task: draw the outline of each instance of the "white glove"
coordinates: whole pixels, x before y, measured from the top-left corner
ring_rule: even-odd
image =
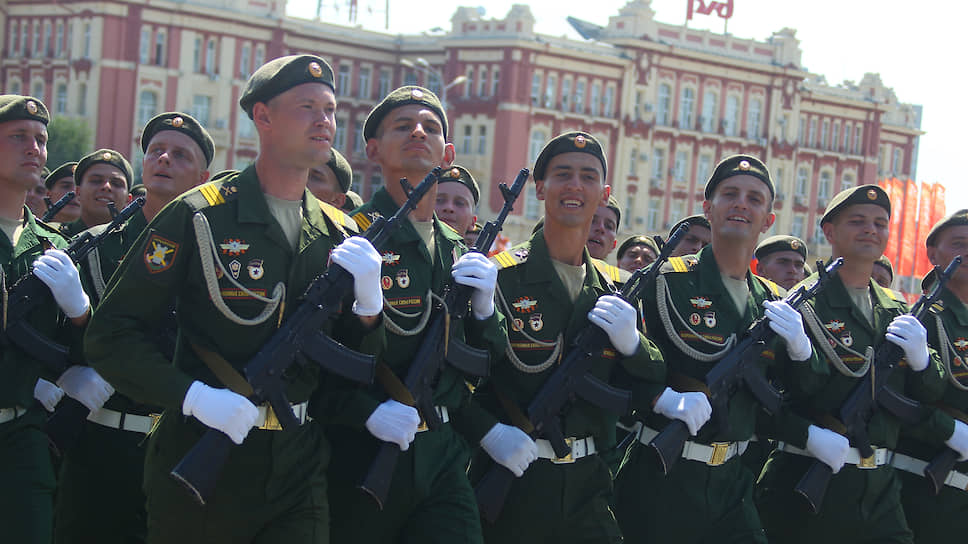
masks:
[[[629,357],[637,351],[640,341],[637,325],[637,313],[634,307],[620,297],[613,295],[604,295],[599,298],[593,308],[588,314],[588,319],[606,332],[613,346],[624,356]]]
[[[74,263],[64,251],[57,249],[49,249],[35,260],[33,264],[34,274],[49,287],[54,298],[58,305],[67,317],[74,318],[83,316],[89,309],[89,298],[82,288],[78,271]]]
[[[806,446],[807,451],[814,457],[830,467],[835,475],[842,468],[846,461],[850,446],[847,438],[837,433],[811,424],[808,429],[808,436]]]
[[[804,329],[801,314],[785,301],[764,301],[765,315],[769,321],[769,327],[784,339],[789,356],[794,361],[806,361],[812,354],[812,348],[810,340]]]
[[[471,309],[476,320],[483,320],[488,318],[495,313],[494,296],[498,273],[496,265],[481,253],[471,252],[462,256],[452,267],[452,275],[456,283],[475,288],[471,297]]]
[[[57,386],[63,389],[64,393],[80,402],[91,411],[95,411],[101,408],[114,392],[113,387],[107,382],[92,368],[87,366],[76,365],[68,368],[57,380]]]
[[[955,428],[951,437],[945,441],[946,445],[960,454],[959,461],[963,461],[968,460],[968,426],[959,420],[955,420]]]
[[[678,419],[686,423],[691,435],[695,436],[701,427],[710,419],[712,408],[705,394],[701,392],[693,392],[679,393],[667,387],[656,401],[653,408],[654,412],[665,416],[671,419]]]
[[[927,345],[927,334],[925,328],[918,319],[908,313],[897,317],[889,324],[885,338],[903,349],[908,364],[915,371],[921,371],[927,368],[929,361],[929,355]]]
[[[183,401],[182,411],[185,416],[193,416],[207,426],[225,433],[235,444],[241,444],[249,432],[256,424],[259,414],[258,409],[246,398],[228,389],[213,388],[199,381],[194,381],[188,390]]]
[[[354,277],[354,294],[356,299],[353,305],[353,313],[362,316],[374,316],[380,314],[383,308],[383,297],[380,279],[382,260],[380,255],[368,240],[360,236],[352,236],[333,249],[331,256],[332,261],[341,266]]]
[[[419,412],[414,408],[391,399],[389,399],[378,406],[366,421],[365,426],[370,433],[381,441],[395,443],[404,451],[408,450],[415,437],[420,421]]]
[[[517,477],[521,477],[527,468],[537,457],[538,450],[535,442],[518,427],[497,423],[485,434],[480,443],[482,447],[494,461],[510,470]]]
[[[41,378],[36,382],[33,395],[35,399],[39,401],[48,412],[53,412],[65,393],[59,386]]]

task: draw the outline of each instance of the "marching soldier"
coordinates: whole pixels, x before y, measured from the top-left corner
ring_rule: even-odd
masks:
[[[659,252],[658,248],[654,240],[650,236],[636,235],[628,238],[620,245],[617,254],[617,266],[622,269],[631,272],[644,268],[656,260],[658,256]]]
[[[403,384],[430,315],[432,297],[441,295],[444,285],[452,281],[473,287],[472,310],[458,336],[464,336],[469,344],[498,354],[505,344],[499,315],[494,311],[493,295],[498,269],[478,252],[464,255],[463,237],[434,215],[436,190],[430,189],[399,231],[393,234],[382,251],[381,290],[384,302],[384,322],[387,329],[387,347],[379,361],[378,380],[371,388],[352,391],[347,398],[337,402],[341,407],[327,431],[333,442],[329,499],[333,523],[333,542],[380,543],[400,541],[436,543],[481,542],[480,523],[474,495],[465,473],[470,452],[468,444],[476,445],[489,429],[479,424],[481,408],[472,400],[463,374],[446,364],[434,386],[433,404],[443,425],[431,431],[421,424],[421,415],[409,404],[411,394]],[[368,158],[379,165],[388,183],[353,215],[363,231],[378,217],[391,215],[407,197],[397,180],[405,177],[415,185],[437,166],[448,167],[454,160],[454,147],[447,141],[448,123],[439,99],[425,88],[406,86],[394,90],[369,113],[363,130]],[[390,443],[401,450],[383,508],[358,488],[382,443]]]
[[[80,207],[80,216],[72,222],[61,225],[61,233],[69,239],[90,227],[110,222],[112,217],[107,203],[113,204],[118,211],[131,200],[129,189],[133,179],[133,170],[127,159],[119,152],[108,149],[101,149],[82,158],[74,170],[76,200]]]
[[[145,499],[141,489],[144,461],[143,440],[152,426],[152,415],[160,410],[137,402],[121,393],[115,393],[102,408],[91,413],[77,443],[66,453],[60,472],[56,511],[55,542],[62,543],[88,541],[128,543],[144,541],[146,526]],[[149,188],[144,207],[128,220],[122,229],[109,236],[80,263],[82,282],[95,307],[104,295],[108,279],[147,225],[165,205],[186,191],[205,182],[209,176],[208,167],[214,154],[214,142],[206,130],[191,116],[176,111],[157,115],[146,124],[141,137],[144,183]],[[173,323],[165,323],[156,338],[170,359],[174,352]],[[102,224],[88,230],[93,235],[99,235],[107,226]]]
[[[907,312],[905,303],[871,280],[871,270],[887,243],[891,204],[886,193],[877,185],[864,185],[841,192],[830,201],[820,223],[834,257],[844,257],[844,263],[822,292],[799,308],[827,373],[819,383],[794,380],[784,382],[791,402],[782,423],[785,434],[771,455],[758,482],[757,502],[768,537],[776,542],[845,543],[868,542],[913,542],[900,502],[900,482],[889,462],[899,434],[899,419],[882,409],[877,409],[866,427],[875,452],[871,458],[862,458],[857,448],[851,448],[839,417],[842,404],[866,373],[874,371],[873,348],[884,341],[894,343],[905,352],[901,367],[890,376],[889,385],[895,391],[925,402],[938,398],[945,383],[938,355],[927,347],[925,326]],[[834,472],[818,515],[813,515],[793,488],[816,459],[825,464]],[[816,273],[805,282],[817,279]]]
[[[877,284],[886,289],[891,289],[894,277],[892,262],[886,256],[881,255],[874,264],[875,265],[872,270],[872,278]]]
[[[776,283],[785,289],[789,290],[804,278],[803,269],[807,255],[806,244],[799,238],[787,235],[776,235],[764,239],[756,248],[754,255],[757,260],[757,274]]]
[[[331,149],[330,156],[325,164],[311,168],[307,186],[316,198],[341,209],[346,202],[346,196],[352,184],[353,173],[350,165],[341,153],[335,149]]]
[[[671,256],[676,256],[693,255],[698,254],[699,250],[709,244],[711,240],[711,228],[709,220],[704,215],[700,214],[684,218],[677,222],[672,228],[669,233],[670,236],[681,224],[688,224],[690,227],[688,232],[673,252]]]
[[[645,324],[662,351],[668,366],[667,388],[636,415],[643,423],[638,443],[632,446],[616,478],[615,512],[628,542],[766,542],[752,499],[753,473],[740,461],[763,411],[747,388],[740,388],[729,400],[726,428],[705,424],[712,412],[703,378],[729,351],[753,321],[765,315],[778,338],[767,345],[755,362],[763,371],[778,374],[783,367],[793,367],[798,377],[806,380],[819,364],[797,313],[779,298],[784,292],[775,283],[750,273],[749,266],[759,235],[768,230],[776,218],[772,211],[775,187],[766,166],[753,156],[733,155],[719,163],[705,186],[704,214],[710,224],[711,242],[694,256],[670,259],[662,269],[655,283],[644,287]],[[681,457],[666,476],[648,444],[672,419],[684,421],[693,437],[687,441]]]
[[[621,218],[621,213],[618,200],[613,195],[609,195],[606,205],[599,206],[593,218],[586,246],[587,246],[591,257],[604,261],[616,247],[616,240]]]
[[[929,408],[928,424],[904,427],[893,460],[894,467],[900,469],[901,497],[906,519],[918,544],[925,544],[950,541],[968,532],[968,463],[964,462],[968,454],[968,374],[965,369],[968,358],[968,265],[963,263],[945,286],[940,300],[932,309],[925,323],[928,333],[928,343],[939,352],[947,378],[944,394],[936,405]],[[931,230],[926,240],[927,254],[932,264],[944,268],[956,255],[968,260],[968,209],[961,209],[939,221]],[[940,492],[936,495],[932,485],[924,476],[924,467],[946,446],[956,451],[960,461],[945,480]],[[924,282],[924,288],[932,288],[933,273],[929,273]]]
[[[483,452],[477,455],[471,471],[478,477],[497,462],[518,476],[495,524],[484,523],[485,542],[543,542],[553,538],[561,542],[622,542],[621,531],[608,507],[611,490],[611,476],[605,461],[597,453],[614,447],[616,415],[585,400],[575,399],[563,414],[562,427],[573,452],[566,458],[557,458],[548,440],[533,441],[520,430],[531,399],[555,371],[562,352],[567,352],[578,332],[591,325],[604,329],[614,347],[598,358],[590,372],[601,380],[633,387],[633,404],[643,410],[661,390],[665,367],[657,348],[638,332],[635,307],[613,294],[615,281],[629,275],[591,256],[585,245],[594,214],[608,203],[609,186],[605,183],[606,159],[598,140],[585,132],[567,132],[549,141],[536,159],[534,171],[537,198],[544,201],[545,223],[529,240],[491,258],[500,266],[498,299],[508,318],[508,348],[505,356],[494,365],[490,381],[479,390],[481,401],[495,417],[494,427],[481,443]]]
[[[66,194],[72,191],[76,191],[76,185],[74,177],[74,173],[78,163],[74,161],[63,164],[58,167],[49,174],[45,180],[45,185],[48,197],[52,203],[55,203]],[[66,224],[80,219],[81,208],[76,195],[53,219],[53,221],[62,224]]]
[[[438,218],[459,233],[466,233],[472,230],[477,220],[477,209],[480,193],[478,184],[469,171],[462,166],[455,165],[443,170],[438,178],[435,212]],[[490,248],[482,248],[486,253]],[[472,242],[468,246],[472,246]]]
[[[286,542],[327,543],[329,533],[325,469],[330,447],[318,422],[307,417],[308,400],[320,381],[329,380],[315,365],[293,365],[282,378],[299,427],[284,431],[268,405],[254,406],[243,394],[241,370],[300,304],[300,296],[331,259],[353,275],[355,303],[345,308],[332,326],[340,341],[351,348],[376,354],[383,342],[378,281],[379,256],[366,239],[346,237],[330,207],[321,203],[306,189],[310,167],[326,160],[334,136],[336,101],[332,68],[323,59],[309,54],[276,58],[259,68],[246,83],[239,104],[256,125],[261,149],[253,165],[240,172],[229,172],[175,199],[157,214],[135,242],[112,279],[86,334],[85,348],[90,362],[133,400],[165,409],[147,444],[144,485],[147,498],[148,542]],[[170,474],[171,470],[208,429],[219,429],[237,445],[225,463],[214,492],[202,508]],[[153,332],[163,326],[174,300],[178,333],[173,365],[156,342]]]

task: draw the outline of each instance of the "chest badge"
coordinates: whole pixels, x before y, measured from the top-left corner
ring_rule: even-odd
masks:
[[[707,328],[714,328],[717,323],[716,313],[711,311],[704,314],[704,323]]]
[[[519,249],[514,252],[514,256],[518,258],[520,260],[524,260],[528,258],[529,252],[528,248],[523,248]]]
[[[400,260],[401,256],[390,251],[386,251],[381,256],[383,264],[389,266],[394,266],[398,264]]]
[[[238,260],[233,259],[229,264],[229,270],[231,274],[234,279],[238,279],[240,274],[242,265]]]
[[[241,239],[225,239],[220,245],[220,247],[222,254],[226,254],[232,256],[238,256],[243,254],[251,247]]]
[[[689,299],[694,308],[701,309],[705,309],[711,307],[712,303],[710,300],[705,297],[695,297]]]
[[[248,264],[247,269],[249,277],[253,280],[258,280],[262,278],[264,274],[263,259],[252,259]]]
[[[393,280],[389,275],[385,275],[381,277],[381,286],[383,290],[388,290],[392,288],[393,284]]]
[[[512,323],[512,327],[514,331],[522,331],[524,326],[524,321],[520,318],[513,318]]]
[[[843,345],[847,347],[851,347],[853,343],[853,339],[850,331],[845,331],[841,337],[841,341]]]
[[[960,352],[968,351],[968,338],[960,337],[953,341],[954,348]]]
[[[169,269],[173,264],[179,245],[156,234],[152,234],[147,243],[144,255],[144,261],[147,269],[151,274],[159,273]]]
[[[845,322],[837,320],[833,320],[823,325],[833,334],[837,334],[844,330],[845,326]]]
[[[542,330],[544,325],[541,313],[535,313],[529,317],[529,326],[534,332],[538,332]]]
[[[536,300],[526,296],[519,298],[511,304],[518,311],[524,313],[528,313],[532,312],[534,308],[538,304]]]
[[[410,280],[409,276],[408,269],[403,269],[397,272],[396,279],[396,283],[400,288],[405,289],[410,286]]]
[[[698,326],[701,322],[702,320],[701,316],[697,313],[692,313],[690,316],[689,320],[691,325],[694,326]]]

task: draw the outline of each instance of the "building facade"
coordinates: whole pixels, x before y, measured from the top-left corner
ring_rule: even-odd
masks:
[[[54,115],[86,118],[96,147],[111,147],[128,153],[133,163],[140,164],[139,132],[151,115],[174,108],[192,113],[210,129],[218,148],[212,168],[243,168],[256,156],[255,128],[236,103],[247,78],[263,61],[287,54],[310,52],[326,58],[334,67],[339,104],[336,146],[354,166],[354,189],[365,197],[387,182],[365,156],[361,133],[366,114],[388,91],[402,84],[419,83],[434,90],[446,101],[458,162],[468,168],[482,185],[481,218],[491,218],[501,206],[497,183],[512,180],[520,168],[531,165],[543,143],[560,132],[577,128],[597,135],[607,148],[609,166],[608,181],[625,208],[620,234],[664,234],[680,217],[701,211],[703,183],[721,157],[741,151],[763,157],[777,181],[775,232],[793,233],[807,240],[814,256],[822,256],[826,250],[817,224],[827,201],[842,188],[875,181],[887,176],[915,178],[921,107],[901,102],[876,74],[865,74],[859,83],[832,85],[804,68],[794,29],[781,29],[764,42],[658,22],[648,0],[631,0],[603,27],[569,19],[584,39],[569,39],[536,34],[534,16],[526,5],[516,5],[501,19],[484,19],[476,8],[457,8],[448,31],[395,35],[285,16],[284,0],[0,0],[0,86],[5,92],[32,94],[45,100]],[[532,185],[504,229],[512,240],[524,239],[541,213]]]

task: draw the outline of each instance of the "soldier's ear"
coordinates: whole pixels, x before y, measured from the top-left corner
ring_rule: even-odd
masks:
[[[456,151],[453,143],[447,143],[445,144],[443,161],[441,165],[443,167],[447,167],[451,166],[454,162],[456,157]]]
[[[264,102],[258,102],[253,105],[252,115],[252,119],[257,128],[267,129],[271,124],[271,122],[268,107]]]
[[[604,185],[604,187],[602,201],[600,204],[602,206],[607,206],[608,204],[608,200],[611,193],[611,186],[609,185]]]

